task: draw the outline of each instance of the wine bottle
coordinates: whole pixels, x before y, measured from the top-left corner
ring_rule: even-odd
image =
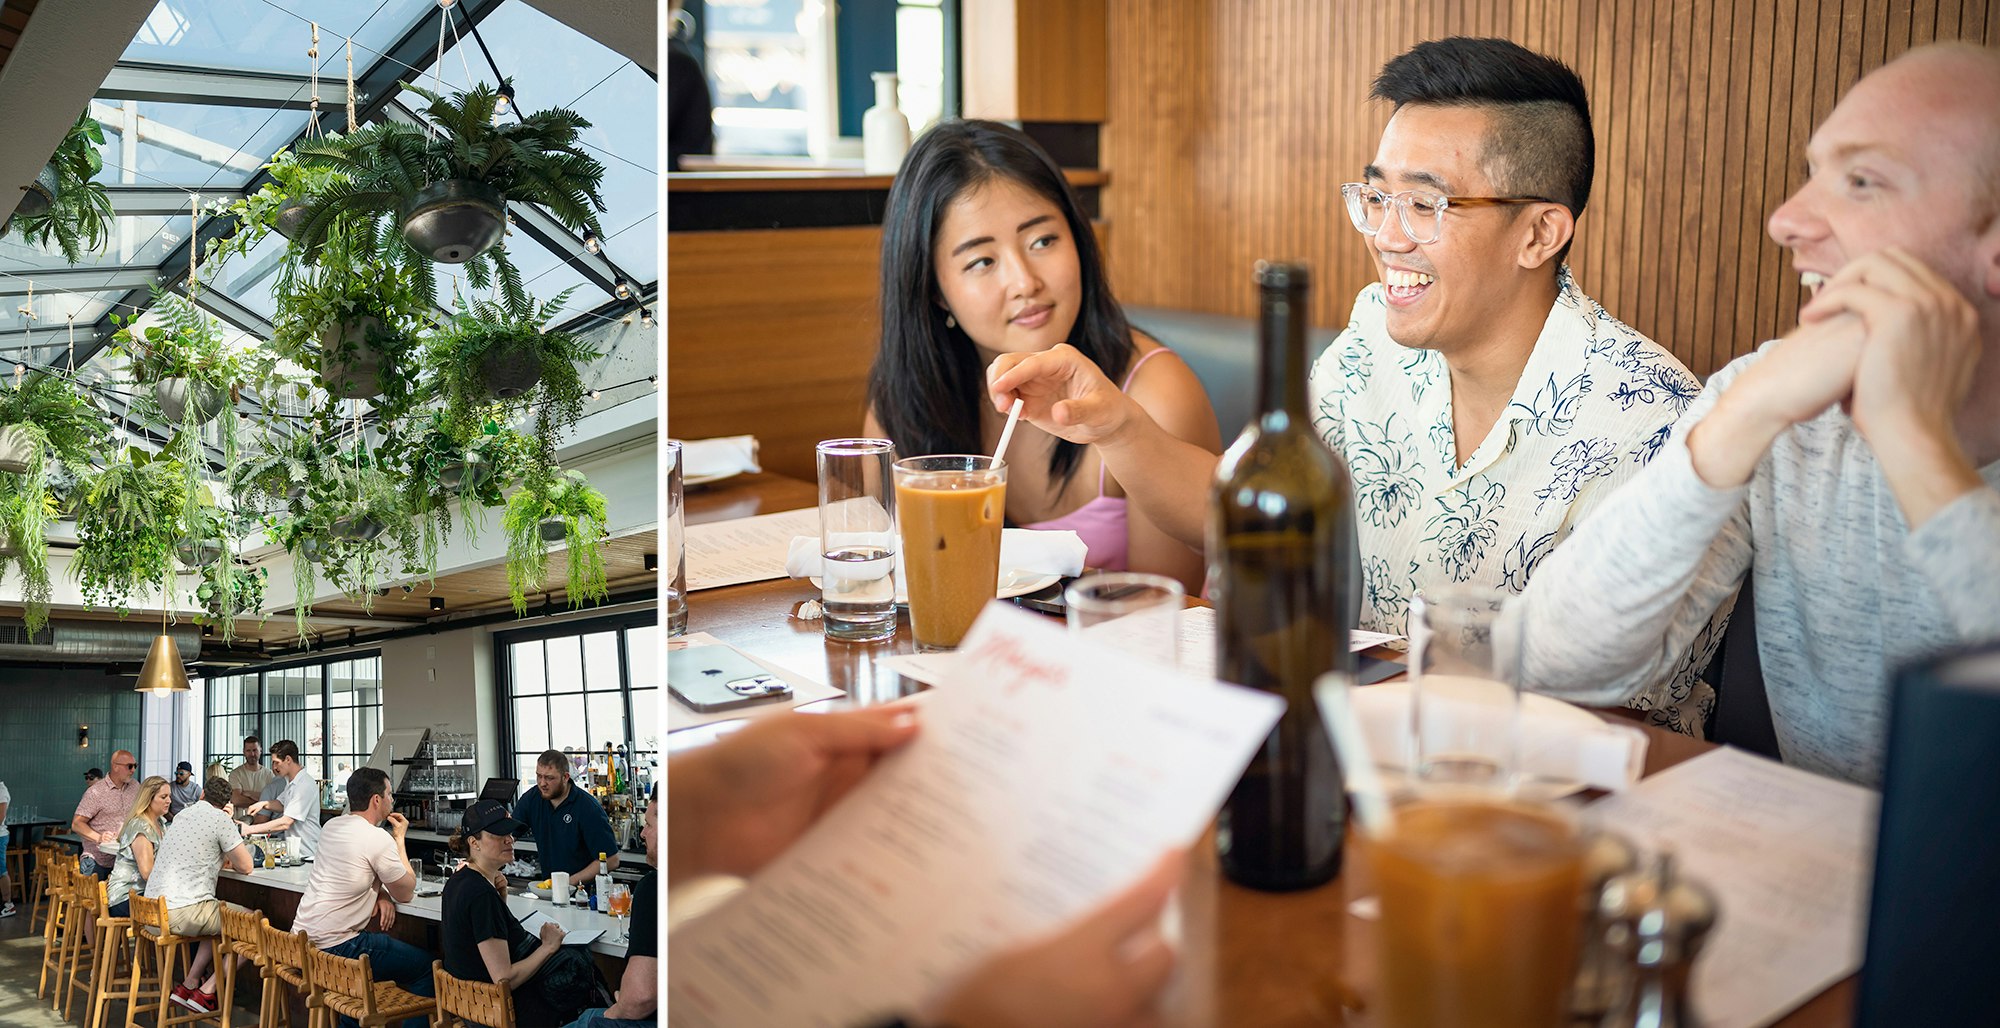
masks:
[[[1239,884],[1272,891],[1308,888],[1326,882],[1340,870],[1346,803],[1341,775],[1311,689],[1318,676],[1331,670],[1353,670],[1349,649],[1349,584],[1355,543],[1351,484],[1344,460],[1326,445],[1309,423],[1305,340],[1311,272],[1305,265],[1259,262],[1256,273],[1261,307],[1258,414],[1221,458],[1207,528],[1208,571],[1217,615],[1218,678],[1277,693],[1287,708],[1222,807],[1217,839],[1224,874]]]

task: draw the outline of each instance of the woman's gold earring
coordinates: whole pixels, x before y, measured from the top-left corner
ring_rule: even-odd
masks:
[[[947,312],[946,322],[947,328],[954,328],[958,326],[954,316]]]

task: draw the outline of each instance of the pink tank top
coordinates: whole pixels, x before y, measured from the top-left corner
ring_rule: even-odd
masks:
[[[1075,531],[1087,547],[1086,565],[1095,569],[1120,571],[1128,569],[1127,499],[1104,496],[1104,468],[1100,462],[1098,495],[1067,515],[1023,526],[1028,529]],[[1132,365],[1121,387],[1121,391],[1127,390],[1139,367],[1156,355],[1169,351],[1163,345],[1139,357]]]

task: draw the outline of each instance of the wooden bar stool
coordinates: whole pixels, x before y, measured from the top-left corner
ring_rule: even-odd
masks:
[[[27,857],[30,851],[29,847],[22,837],[27,832],[10,832],[8,845],[5,852],[5,865],[10,879],[23,901],[27,900]]]
[[[44,944],[40,978],[37,991],[37,998],[47,996],[52,999],[52,1009],[59,1007],[63,974],[66,941],[78,926],[70,900],[73,889],[72,880],[64,871],[62,861],[51,860],[43,871],[43,891],[47,899],[48,908],[43,927]],[[50,994],[51,971],[56,992]]]
[[[261,979],[265,976],[263,970],[264,961],[261,940],[261,926],[264,920],[261,912],[225,906],[222,911],[222,932],[215,950],[219,979],[217,993],[223,1028],[232,1028],[235,992],[239,973],[237,957],[245,957],[254,963]],[[260,1019],[260,1028],[268,1023]]]
[[[109,917],[108,882],[94,882],[98,897],[99,915],[97,921],[96,968],[89,1000],[89,1028],[98,1028],[111,1022],[105,1019],[105,1009],[111,1004],[124,1001],[130,990],[133,973],[131,946],[133,923],[130,917]]]
[[[319,1028],[332,1020],[323,1015],[323,1009],[313,988],[308,956],[314,950],[304,930],[287,934],[273,927],[267,918],[259,923],[259,937],[264,957],[261,969],[265,977],[265,990],[260,1007],[260,1028],[273,1028],[281,1014],[287,1026],[291,1027],[291,1012],[283,997],[284,987],[288,986],[304,999],[307,1009],[307,1028]]]
[[[220,1010],[208,1013],[170,1007],[173,986],[179,982],[179,966],[192,961],[194,949],[204,940],[215,941],[215,936],[183,936],[174,934],[170,929],[168,908],[164,898],[149,898],[134,892],[129,900],[137,943],[134,961],[132,983],[128,988],[128,1014],[126,1028],[136,1028],[141,1009],[136,997],[143,986],[156,994],[153,1028],[171,1028],[175,1025],[221,1020]],[[151,957],[151,983],[146,983],[149,953]]]
[[[443,970],[441,961],[433,961],[437,1011],[432,1028],[517,1028],[510,990],[500,984],[468,981],[455,978]]]
[[[435,1017],[436,1006],[433,998],[410,993],[394,983],[373,981],[369,957],[343,958],[311,947],[307,954],[313,989],[326,1011],[322,1024],[332,1024],[336,1014],[354,1018],[361,1028],[380,1028],[413,1016]]]
[[[64,850],[56,844],[44,842],[35,846],[35,863],[31,871],[32,878],[26,887],[31,894],[30,932],[39,930],[36,925],[38,920],[47,917],[49,874],[63,862]]]
[[[105,891],[97,878],[78,869],[71,871],[71,902],[75,911],[72,917],[77,929],[67,934],[64,945],[64,981],[61,1011],[65,1021],[71,1018],[75,994],[82,992],[87,1010],[91,1000],[97,969],[97,946],[92,936],[107,914],[102,901]],[[87,924],[92,926],[88,933],[83,926]]]

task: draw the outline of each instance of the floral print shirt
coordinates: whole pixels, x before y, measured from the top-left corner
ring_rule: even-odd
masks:
[[[1664,348],[1619,321],[1577,287],[1566,265],[1560,270],[1559,291],[1509,405],[1463,466],[1456,459],[1449,369],[1438,351],[1400,346],[1386,333],[1384,288],[1378,281],[1360,291],[1347,327],[1324,351],[1311,370],[1309,397],[1316,397],[1315,428],[1347,459],[1353,481],[1363,586],[1359,628],[1406,635],[1411,598],[1419,589],[1469,584],[1520,592],[1541,561],[1613,492],[1654,457],[1701,388],[1697,379]],[[1642,693],[1631,705],[1658,712],[1653,721],[1698,735],[1698,721],[1683,716],[1706,712],[1713,694],[1696,678],[1708,655],[1693,652],[1670,680]],[[1710,653],[1720,638],[1720,625],[1696,644]]]

